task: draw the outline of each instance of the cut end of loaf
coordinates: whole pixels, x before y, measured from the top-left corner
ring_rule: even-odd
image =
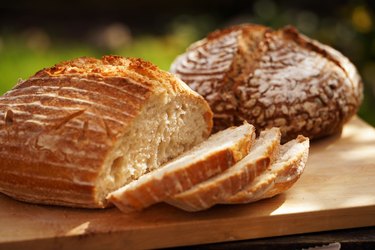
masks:
[[[141,111],[125,130],[106,158],[102,170],[96,183],[95,199],[107,207],[106,195],[111,192],[137,179],[141,176],[158,168],[165,163],[203,141],[209,136],[213,125],[211,110],[203,98],[190,89],[185,83],[167,72],[160,70],[153,64],[138,58],[125,58],[118,56],[104,56],[100,59],[88,58],[80,58],[59,64],[52,68],[43,72],[53,76],[72,74],[97,74],[107,77],[129,77],[136,83],[155,93],[146,98],[146,103]]]
[[[158,168],[168,161],[174,158],[198,144],[208,137],[210,129],[206,122],[207,110],[203,109],[197,105],[191,105],[191,101],[187,98],[176,96],[172,98],[168,96],[154,96],[149,102],[127,130],[106,160],[104,169],[97,185],[99,190],[98,195],[100,200],[104,200],[109,193],[140,178],[141,176]]]

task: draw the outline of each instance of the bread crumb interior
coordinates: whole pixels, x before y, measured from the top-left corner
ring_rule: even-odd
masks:
[[[105,198],[107,194],[137,179],[146,173],[154,170],[158,168],[168,161],[188,150],[203,141],[208,134],[201,131],[207,131],[207,124],[204,118],[204,114],[198,110],[201,108],[195,104],[193,105],[190,100],[181,96],[171,96],[161,94],[164,96],[153,96],[149,101],[142,111],[135,119],[127,131],[122,137],[107,158],[105,162],[104,167],[98,179],[97,188],[98,200],[105,202]]]

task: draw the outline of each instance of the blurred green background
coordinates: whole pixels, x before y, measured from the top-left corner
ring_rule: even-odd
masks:
[[[40,69],[51,66],[61,61],[81,56],[92,56],[99,57],[106,54],[115,54],[124,56],[141,57],[153,62],[163,69],[168,70],[171,63],[176,56],[184,51],[189,44],[203,37],[212,30],[235,24],[248,22],[266,25],[276,28],[291,24],[295,26],[303,33],[339,50],[355,64],[361,73],[365,86],[365,98],[358,115],[375,127],[375,59],[374,4],[369,1],[276,1],[271,0],[241,1],[212,0],[206,1],[183,0],[177,1],[148,1],[144,0],[130,1],[107,0],[103,1],[87,1],[79,0],[69,4],[65,1],[57,0],[52,2],[40,1],[15,1],[3,3],[0,9],[0,94],[4,93],[21,79],[26,79]]]

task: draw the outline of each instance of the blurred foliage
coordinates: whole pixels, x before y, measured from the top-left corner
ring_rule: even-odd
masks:
[[[51,66],[61,61],[81,56],[90,56],[99,57],[106,54],[115,54],[124,56],[141,57],[154,63],[163,69],[168,70],[171,63],[176,56],[184,51],[189,44],[203,37],[209,32],[215,29],[235,24],[248,22],[266,25],[276,28],[291,24],[295,26],[303,33],[339,50],[353,61],[362,75],[365,86],[365,99],[358,114],[368,122],[375,126],[375,55],[374,9],[365,1],[337,1],[327,3],[331,8],[321,9],[322,4],[303,3],[299,1],[285,1],[259,0],[257,1],[240,1],[245,8],[233,10],[230,15],[226,14],[225,9],[219,11],[190,13],[179,12],[166,23],[140,24],[146,27],[152,25],[152,29],[159,26],[164,26],[156,32],[145,31],[139,32],[143,27],[134,27],[118,20],[114,20],[103,25],[95,25],[89,30],[73,30],[72,35],[59,34],[59,30],[31,25],[23,25],[22,29],[0,26],[0,94],[10,89],[20,78],[26,79],[40,69]],[[158,14],[156,9],[154,20],[158,20]],[[160,15],[159,20],[165,20]]]
[[[25,79],[32,75],[42,68],[51,66],[59,62],[82,56],[87,56],[100,57],[107,54],[123,55],[129,57],[139,57],[154,63],[164,70],[168,70],[171,63],[177,55],[183,52],[189,44],[198,39],[198,34],[192,25],[178,24],[171,28],[171,32],[163,36],[141,35],[131,41],[127,41],[123,44],[113,45],[110,37],[103,39],[97,39],[95,42],[90,40],[86,43],[78,43],[73,40],[64,41],[60,39],[56,40],[50,37],[42,30],[33,28],[20,34],[3,34],[0,38],[0,94],[2,94],[11,88],[20,79]]]

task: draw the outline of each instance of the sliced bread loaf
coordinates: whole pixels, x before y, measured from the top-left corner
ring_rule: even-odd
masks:
[[[181,193],[167,199],[166,202],[181,209],[188,211],[198,211],[210,208],[214,205],[223,201],[240,191],[247,185],[254,180],[254,178],[264,172],[278,155],[281,136],[280,128],[273,128],[261,132],[260,136],[256,141],[249,154],[244,158],[233,166],[222,173],[194,186],[193,188]]]
[[[36,203],[96,208],[108,205],[106,197],[109,193],[124,185],[157,168],[208,138],[212,125],[212,112],[204,99],[171,74],[159,69],[154,65],[140,59],[115,56],[105,56],[100,59],[84,57],[61,63],[49,68],[43,69],[25,81],[20,81],[15,87],[0,98],[0,192],[20,200]]]
[[[108,200],[113,203],[124,212],[129,212],[135,210],[140,210],[174,195],[182,192],[207,179],[224,171],[247,155],[255,138],[255,127],[246,123],[238,127],[232,127],[211,136],[208,140],[204,142],[158,169],[141,177],[137,180],[115,191],[108,196]]]
[[[254,202],[258,200],[272,197],[289,189],[300,177],[305,167],[307,161],[309,149],[309,139],[299,135],[297,138],[281,146],[280,151],[280,155],[276,161],[272,166],[259,176],[250,184],[245,188],[222,203],[228,204],[239,203],[247,203]]]

